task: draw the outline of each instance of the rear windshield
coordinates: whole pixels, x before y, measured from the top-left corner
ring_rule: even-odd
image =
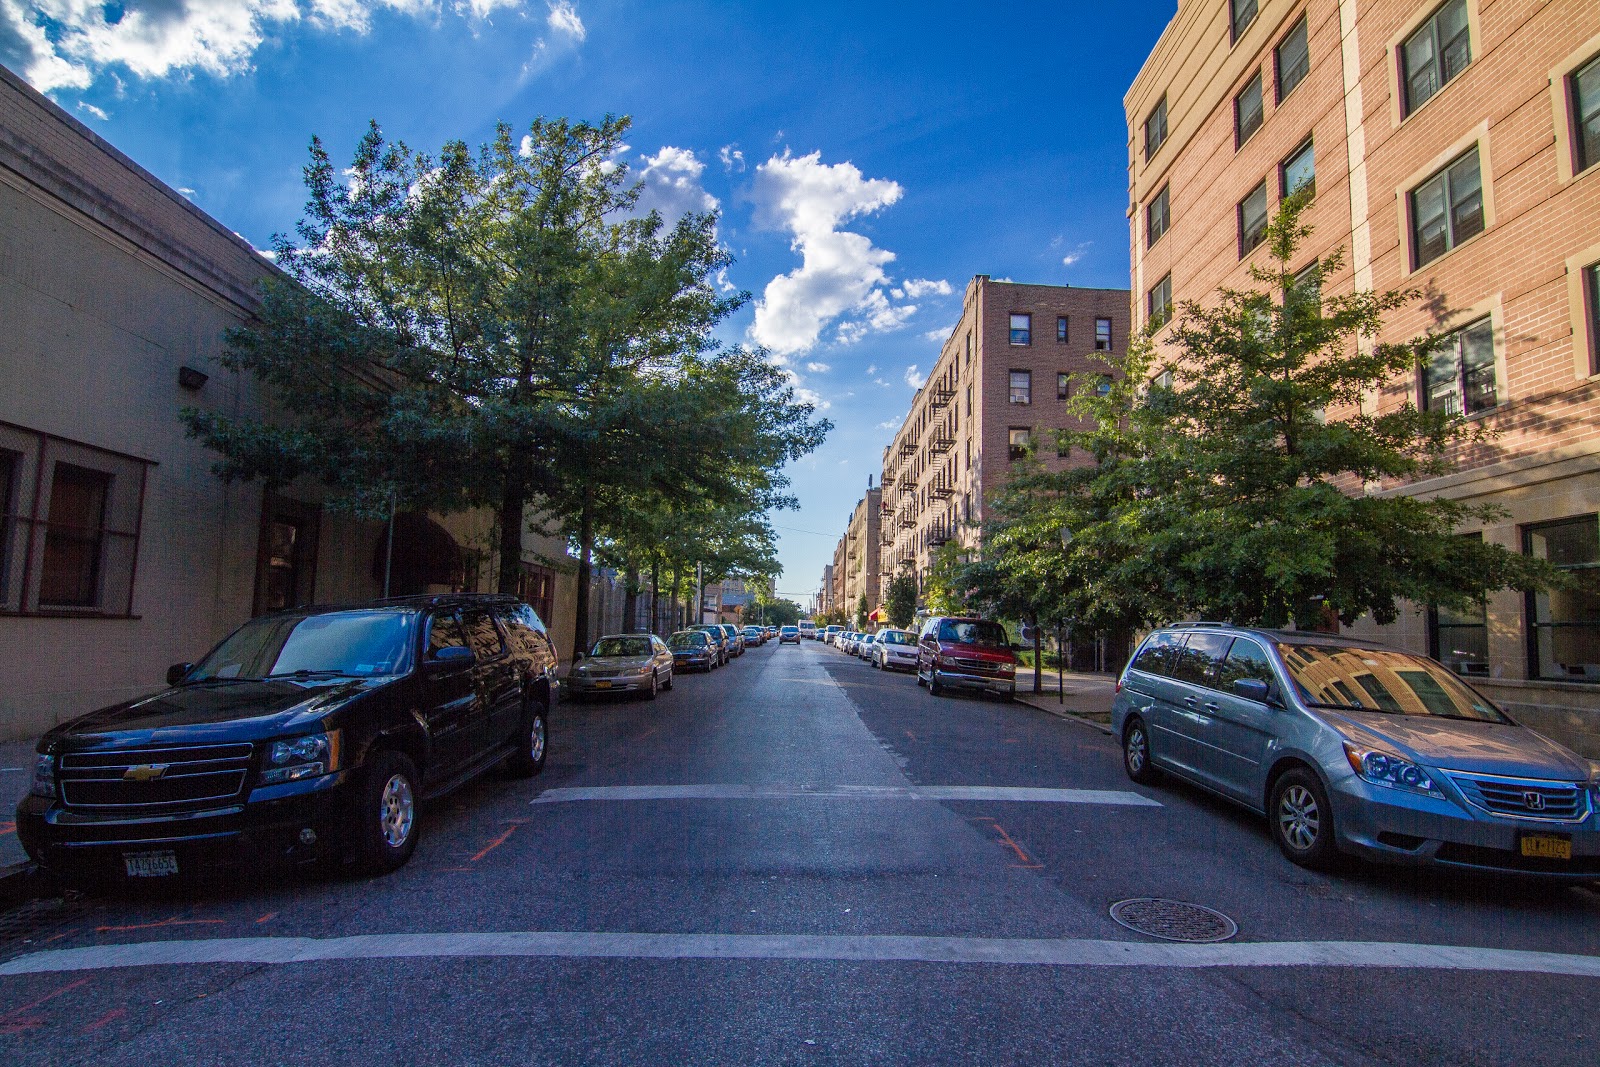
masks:
[[[594,657],[640,657],[652,655],[652,649],[649,639],[644,637],[607,637],[598,641],[590,654]]]
[[[703,647],[709,643],[709,637],[702,632],[681,632],[673,634],[670,639],[670,647],[674,649],[690,649]]]
[[[255,619],[239,628],[201,662],[188,677],[188,681],[292,676],[298,673],[368,677],[401,674],[409,670],[418,621],[417,612],[392,610],[334,612],[307,616],[283,615]]]
[[[1312,706],[1359,709],[1374,712],[1504,723],[1511,721],[1441,664],[1425,658],[1393,651],[1326,645],[1279,643],[1278,648],[1301,698]]]
[[[990,621],[971,621],[945,620],[940,625],[938,635],[939,641],[986,647],[1010,647],[1004,628],[1000,624]]]

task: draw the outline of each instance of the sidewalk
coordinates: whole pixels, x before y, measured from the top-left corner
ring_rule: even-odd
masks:
[[[35,745],[33,741],[0,743],[0,910],[15,905],[31,894],[31,866],[15,832],[14,815],[17,804],[26,794],[31,783]]]
[[[1019,668],[1016,674],[1016,695],[1018,700],[1044,711],[1078,720],[1109,733],[1110,712],[1115,694],[1116,675],[1108,674],[1067,672],[1061,679],[1062,684],[1058,687],[1058,675],[1048,670],[1041,679],[1042,693],[1033,693],[1034,674],[1032,670]]]

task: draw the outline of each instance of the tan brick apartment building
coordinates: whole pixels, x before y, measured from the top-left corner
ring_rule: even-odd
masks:
[[[1462,452],[1460,473],[1418,484],[1374,486],[1371,491],[1442,495],[1503,506],[1507,517],[1483,530],[1463,530],[1593,576],[1600,567],[1600,388],[1596,320],[1600,284],[1600,7],[1592,0],[1183,0],[1127,94],[1132,281],[1138,325],[1185,298],[1206,302],[1218,286],[1246,286],[1248,263],[1265,259],[1258,228],[1288,189],[1314,181],[1306,264],[1342,245],[1346,264],[1323,291],[1419,287],[1426,299],[1390,318],[1385,334],[1398,340],[1430,329],[1454,332],[1449,349],[1420,374],[1390,384],[1369,402],[1380,411],[1402,404],[1449,405],[1499,433],[1491,445]],[[1510,707],[1558,734],[1600,711],[1600,594],[1500,595],[1467,617],[1436,613],[1421,604],[1380,635],[1391,642],[1436,654]]]
[[[386,524],[355,521],[322,509],[318,487],[297,485],[269,495],[258,485],[221,483],[210,471],[216,457],[184,434],[178,412],[185,404],[237,413],[260,409],[254,383],[215,366],[225,329],[249,320],[258,283],[275,269],[246,243],[6,70],[0,70],[0,589],[0,739],[29,738],[67,717],[157,688],[169,663],[194,659],[250,615],[288,605],[368,598],[381,594]],[[397,519],[391,589],[397,593],[492,587],[489,515],[400,515]],[[560,541],[526,534],[525,594],[549,623],[563,655],[572,645],[576,585]],[[622,598],[602,579],[591,601],[598,616],[619,617]]]
[[[853,619],[861,596],[866,595],[869,613],[877,608],[882,600],[880,573],[880,526],[882,518],[882,489],[870,486],[866,493],[856,504],[847,523],[846,531],[836,546],[831,570],[825,572],[825,581],[831,585],[830,602],[824,610],[842,610]]]
[[[924,574],[939,546],[952,539],[974,547],[986,500],[1003,484],[1013,458],[1037,439],[1040,457],[1051,469],[1084,460],[1058,456],[1045,431],[1069,427],[1064,405],[1071,375],[1107,371],[1099,355],[1125,352],[1129,333],[1129,291],[1001,282],[977,274],[965,289],[962,313],[883,457],[882,490],[883,583],[907,565]]]

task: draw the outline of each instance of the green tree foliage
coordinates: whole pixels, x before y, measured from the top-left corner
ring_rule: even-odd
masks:
[[[863,591],[858,598],[854,614],[854,628],[859,632],[866,632],[870,625],[869,618],[870,608],[867,596]]]
[[[804,615],[802,607],[791,599],[780,598],[763,601],[762,605],[767,625],[775,626],[796,625]]]
[[[910,567],[903,567],[892,576],[888,585],[885,606],[890,625],[899,628],[906,628],[912,625],[915,619],[918,593],[916,575]]]

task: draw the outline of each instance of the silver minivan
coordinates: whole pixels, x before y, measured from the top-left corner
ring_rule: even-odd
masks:
[[[1306,867],[1328,867],[1341,852],[1392,863],[1433,864],[1579,880],[1600,879],[1600,766],[1522,726],[1438,661],[1341,636],[1253,629],[1202,623],[1159,629],[1146,638],[1119,679],[1111,720],[1129,778],[1148,785],[1167,772],[1267,816],[1271,836],[1289,860]]]

